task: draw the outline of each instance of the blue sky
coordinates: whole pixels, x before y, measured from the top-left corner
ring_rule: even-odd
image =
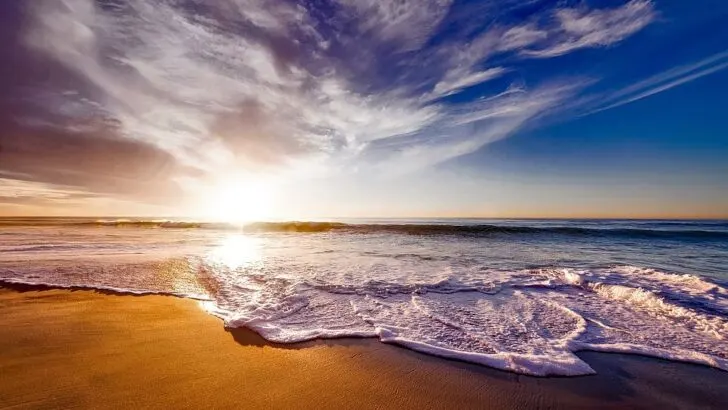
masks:
[[[342,216],[641,217],[728,217],[728,24],[728,4],[715,0],[692,2],[649,0],[558,1],[351,1],[347,0],[276,2],[263,0],[187,1],[182,0],[4,2],[2,35],[10,40],[0,51],[3,62],[0,103],[0,212],[10,214],[160,214],[222,217],[238,212],[278,218]]]

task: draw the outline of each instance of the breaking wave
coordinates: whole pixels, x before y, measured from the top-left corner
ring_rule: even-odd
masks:
[[[559,269],[552,268],[509,272],[499,271],[485,272],[478,278],[447,277],[437,281],[403,283],[369,280],[356,284],[325,281],[319,276],[291,275],[280,277],[260,273],[229,270],[193,258],[183,267],[194,274],[187,278],[198,287],[189,286],[187,292],[148,283],[143,273],[136,282],[120,283],[114,271],[108,271],[89,282],[88,278],[74,282],[62,273],[43,282],[38,279],[23,279],[23,274],[2,278],[3,282],[78,289],[96,289],[133,294],[167,294],[199,299],[208,312],[223,319],[226,327],[247,327],[273,343],[294,343],[320,338],[375,337],[386,343],[394,343],[429,354],[481,364],[500,369],[537,376],[592,374],[594,370],[573,353],[582,350],[593,350],[640,354],[707,365],[728,371],[728,291],[724,285],[708,279],[628,266],[589,270]]]

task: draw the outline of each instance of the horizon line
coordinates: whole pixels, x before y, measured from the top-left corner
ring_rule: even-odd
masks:
[[[303,222],[312,221],[359,220],[401,220],[405,219],[418,220],[596,220],[631,220],[635,221],[644,220],[674,220],[697,221],[728,221],[728,215],[722,216],[697,217],[679,216],[632,217],[618,216],[575,217],[533,216],[444,216],[334,216],[299,218],[262,218],[258,220],[252,220],[244,223],[289,222],[299,221]],[[146,215],[0,215],[0,219],[41,218],[72,218],[76,219],[89,218],[124,219],[184,219],[201,222],[207,221],[220,223],[233,222],[211,218],[196,218],[192,216]]]

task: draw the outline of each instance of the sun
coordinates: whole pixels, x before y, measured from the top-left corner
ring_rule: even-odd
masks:
[[[204,198],[203,214],[208,219],[239,224],[269,219],[272,215],[273,201],[273,191],[269,182],[261,179],[257,180],[251,178],[237,177],[223,180],[213,185],[207,198]]]

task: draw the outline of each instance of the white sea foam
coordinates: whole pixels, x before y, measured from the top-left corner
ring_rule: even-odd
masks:
[[[0,255],[0,279],[6,282],[95,289],[138,294],[168,294],[201,299],[206,310],[223,319],[226,326],[250,328],[271,342],[292,343],[319,338],[372,337],[433,355],[462,360],[529,375],[577,375],[594,373],[593,369],[573,353],[584,349],[640,354],[707,365],[728,371],[728,291],[722,282],[704,277],[631,266],[620,266],[585,269],[563,268],[521,269],[489,266],[482,243],[467,237],[412,237],[407,235],[373,234],[259,235],[253,240],[237,237],[231,239],[206,233],[140,233],[132,230],[119,237],[95,230],[85,233],[71,232],[69,240],[42,246],[42,238],[29,238],[27,232],[7,240]],[[180,252],[180,241],[194,244]],[[78,244],[77,254],[68,251]]]

